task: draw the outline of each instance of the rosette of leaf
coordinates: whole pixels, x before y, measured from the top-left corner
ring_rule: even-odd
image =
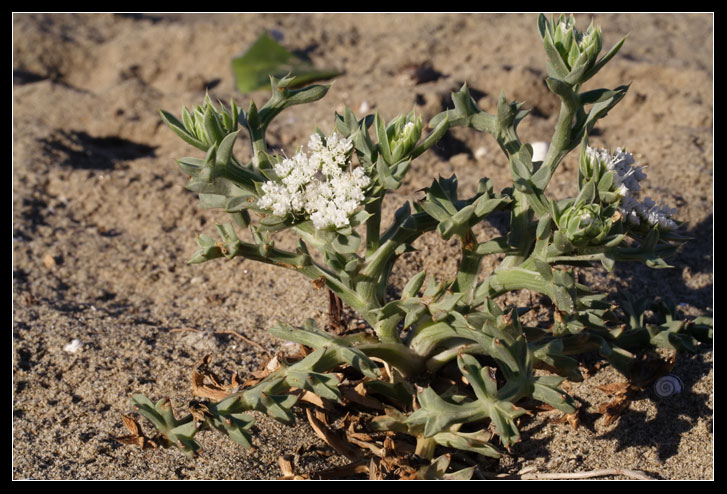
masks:
[[[336,115],[336,129],[343,136],[351,139],[359,161],[369,176],[376,177],[371,196],[377,198],[389,190],[397,189],[410,166],[412,160],[428,149],[441,138],[449,127],[449,122],[445,119],[440,121],[428,136],[422,140],[423,123],[421,117],[412,112],[398,116],[386,123],[379,114],[369,115],[358,121],[350,109],[346,108],[343,115]],[[372,127],[376,142],[371,138],[370,131]]]
[[[471,228],[493,212],[504,208],[512,201],[506,190],[501,194],[496,194],[493,189],[493,185],[490,179],[484,178],[480,180],[475,197],[465,200],[458,198],[458,179],[454,175],[449,178],[440,178],[434,181],[430,187],[426,189],[426,198],[415,205],[416,209],[427,213],[438,222],[437,231],[443,239],[450,239],[454,234],[462,238],[466,237]]]
[[[619,326],[617,331],[612,332],[615,342],[628,349],[637,349],[650,345],[656,347],[679,351],[696,352],[697,341],[706,342],[711,341],[713,333],[713,323],[711,318],[700,317],[690,321],[679,316],[676,306],[669,300],[664,299],[654,302],[644,297],[636,297],[626,292],[620,292],[621,307],[627,318],[627,322]],[[647,319],[647,312],[651,312],[651,317]]]
[[[608,219],[603,218],[602,206],[599,204],[583,204],[578,202],[568,207],[556,218],[560,231],[564,234],[568,241],[576,247],[590,245],[598,245],[606,236],[609,232],[612,224],[608,224]]]
[[[579,303],[582,307],[578,320],[581,325],[581,331],[561,332],[560,344],[562,352],[567,355],[578,354],[595,351],[608,360],[610,364],[625,376],[631,377],[638,362],[637,353],[649,346],[679,351],[695,352],[697,341],[707,342],[711,340],[713,329],[712,318],[700,317],[693,320],[687,320],[677,314],[676,308],[671,302],[664,300],[654,303],[646,298],[637,298],[627,293],[621,292],[620,304],[607,307],[606,296],[593,293],[588,296],[583,286],[584,297],[579,298]],[[616,308],[621,308],[625,317],[617,313]],[[647,311],[652,313],[651,319],[646,319]]]
[[[547,403],[567,413],[572,413],[575,409],[572,399],[557,388],[563,378],[555,376],[534,376],[532,372],[530,354],[526,343],[521,336],[509,346],[500,340],[493,343],[502,350],[495,350],[496,358],[505,377],[505,384],[498,388],[494,369],[482,366],[474,356],[466,354],[460,355],[457,360],[460,371],[469,384],[473,394],[469,396],[457,395],[448,396],[438,394],[431,388],[424,388],[418,395],[420,408],[410,415],[406,423],[413,426],[424,426],[423,437],[434,438],[439,434],[455,431],[464,424],[478,423],[488,419],[494,424],[496,432],[504,446],[508,448],[521,438],[515,420],[527,411],[514,404],[526,395]]]
[[[238,127],[239,109],[233,100],[229,110],[222,105],[220,111],[215,107],[207,93],[203,105],[198,105],[191,111],[183,107],[181,121],[171,114],[162,110],[161,115],[166,124],[181,138],[189,144],[205,152],[214,145],[219,146],[225,136],[236,131]]]
[[[548,59],[547,67],[550,77],[557,78],[571,85],[582,84],[595,75],[618,51],[624,42],[625,37],[620,40],[609,52],[600,59],[598,57],[602,47],[602,35],[600,26],[590,25],[584,33],[575,28],[575,20],[573,16],[560,15],[557,20],[549,20],[541,13],[538,18],[538,26]]]
[[[157,430],[166,440],[165,447],[176,446],[188,456],[193,457],[201,447],[194,437],[198,429],[191,414],[188,415],[181,419],[177,419],[174,414],[171,404],[168,399],[161,399],[156,404],[152,402],[145,396],[141,394],[134,394],[131,400],[132,404],[137,411],[151,422]]]
[[[581,154],[581,170],[579,175],[580,191],[576,198],[557,202],[551,200],[551,215],[557,228],[552,235],[552,242],[549,246],[547,255],[550,262],[581,262],[599,260],[607,270],[613,269],[616,247],[625,240],[620,223],[621,216],[617,208],[619,197],[613,191],[613,173],[601,171],[596,160],[595,165],[585,161]]]
[[[420,457],[432,459],[437,445],[476,453],[493,458],[498,458],[502,456],[502,452],[491,441],[494,435],[489,429],[483,428],[473,431],[462,431],[463,422],[454,421],[447,425],[438,425],[436,430],[426,430],[426,422],[408,420],[412,417],[393,408],[388,408],[385,415],[376,416],[370,423],[371,429],[381,431],[391,431],[412,436],[417,440],[415,453]],[[428,399],[441,400],[444,404],[439,403],[432,405],[436,408],[446,408],[450,404],[455,407],[468,397],[461,395],[454,395],[449,394],[442,398],[428,387],[417,395],[419,403],[428,403]]]

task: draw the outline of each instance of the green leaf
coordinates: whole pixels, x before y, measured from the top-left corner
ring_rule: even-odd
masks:
[[[245,54],[232,60],[232,68],[238,91],[247,93],[270,86],[269,76],[272,75],[279,78],[289,74],[295,78],[290,87],[298,87],[314,81],[331,79],[343,73],[333,69],[318,69],[308,62],[296,56],[266,33],[262,33],[250,47]]]
[[[169,400],[165,399],[160,400],[155,404],[142,394],[134,394],[131,399],[132,405],[136,408],[139,413],[152,422],[155,427],[167,440],[169,445],[173,445],[179,448],[186,454],[191,457],[199,450],[200,446],[193,438],[197,430],[192,416],[188,415],[182,419],[176,419]]]
[[[361,237],[355,232],[353,232],[349,235],[337,234],[331,243],[331,246],[337,253],[346,255],[355,253],[361,244]]]
[[[171,114],[163,110],[160,111],[163,120],[170,128],[173,131],[182,139],[189,144],[203,151],[207,151],[209,146],[205,143],[198,139],[187,130],[184,124]]]
[[[503,455],[495,446],[489,443],[492,435],[489,431],[485,430],[471,432],[444,432],[433,435],[433,438],[436,443],[446,447],[473,452],[492,458],[499,458]]]
[[[235,140],[239,131],[236,131],[226,135],[222,140],[217,151],[216,158],[216,163],[219,165],[227,165],[232,155],[232,149],[234,145]]]

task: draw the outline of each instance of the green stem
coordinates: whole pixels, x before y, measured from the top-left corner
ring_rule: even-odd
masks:
[[[381,359],[397,369],[404,377],[408,377],[415,376],[420,373],[424,366],[424,359],[406,346],[397,342],[361,344],[356,347],[368,356]]]
[[[433,458],[436,446],[437,445],[434,439],[422,436],[418,436],[416,443],[415,454],[423,458],[430,460]]]
[[[365,210],[372,215],[366,220],[366,255],[367,257],[375,252],[379,248],[380,240],[380,233],[381,211],[383,196],[370,203],[366,204]]]
[[[552,140],[542,166],[548,171],[547,179],[541,189],[544,190],[555,172],[559,164],[565,155],[573,148],[572,137],[572,130],[573,120],[577,113],[580,106],[576,95],[577,87],[571,88],[562,83],[549,86],[552,91],[561,98],[561,107]]]
[[[488,355],[488,354],[484,346],[478,343],[463,344],[461,341],[457,341],[452,347],[442,351],[428,358],[425,365],[428,371],[433,374],[437,372],[437,370],[447,363],[455,359],[461,354],[477,354]]]
[[[486,298],[494,298],[510,291],[526,289],[545,294],[552,297],[551,283],[546,282],[539,273],[524,268],[519,266],[506,267],[500,266],[494,273],[479,285],[475,291],[473,303],[475,305],[483,304]]]
[[[483,255],[476,253],[477,241],[471,230],[468,230],[466,234],[462,237],[462,255],[456,279],[452,287],[452,291],[457,292],[464,292],[468,294],[463,301],[468,304],[471,302],[473,297],[480,265]]]
[[[425,212],[409,216],[395,231],[387,231],[382,238],[384,241],[371,255],[367,255],[367,258],[355,279],[355,290],[362,299],[371,301],[378,306],[383,305],[384,301],[379,299],[376,294],[382,295],[388,283],[388,277],[396,257],[402,252],[402,247],[412,242],[422,234],[435,228],[438,223]]]

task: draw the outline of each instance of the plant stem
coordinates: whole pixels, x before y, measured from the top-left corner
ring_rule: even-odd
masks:
[[[380,238],[381,209],[383,200],[383,195],[370,203],[366,204],[365,211],[373,215],[366,220],[366,255],[367,257],[371,255],[379,248]]]

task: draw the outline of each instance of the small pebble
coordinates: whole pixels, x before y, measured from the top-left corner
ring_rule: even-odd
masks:
[[[64,346],[64,351],[70,353],[76,353],[82,348],[83,344],[80,340],[76,339],[73,339],[70,343]]]
[[[56,262],[55,258],[51,255],[50,254],[46,254],[43,258],[43,262],[47,269],[52,269],[56,266]]]

